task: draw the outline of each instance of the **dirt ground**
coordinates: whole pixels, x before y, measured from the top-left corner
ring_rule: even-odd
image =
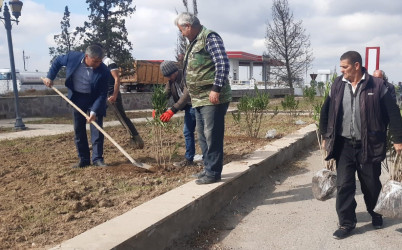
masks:
[[[156,165],[155,149],[152,145],[153,138],[151,125],[145,123],[135,124],[146,145],[142,150],[132,150],[126,131],[122,126],[104,129],[136,160],[154,166],[150,171],[133,166],[114,145],[105,139],[104,154],[108,168],[90,167],[83,169],[72,169],[72,165],[78,161],[73,140],[73,133],[35,138],[4,141],[0,143],[0,249],[41,249],[55,245],[125,212],[151,199],[191,180],[191,174],[200,171],[202,167],[175,168],[172,162],[181,160],[184,154],[184,138],[182,134],[182,118],[177,118],[178,123],[176,131],[163,135],[175,149],[171,160],[164,167]],[[271,139],[264,139],[265,133],[272,128],[278,131],[277,139],[306,125],[294,125],[295,120],[301,120],[312,124],[312,118],[300,116],[292,120],[286,115],[279,115],[272,118],[268,114],[261,127],[260,138],[251,138],[236,124],[228,113],[226,125],[224,147],[224,164],[241,158],[268,143]],[[200,154],[199,147],[196,152]]]

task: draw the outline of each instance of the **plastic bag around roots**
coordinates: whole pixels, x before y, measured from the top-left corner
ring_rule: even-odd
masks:
[[[392,180],[388,180],[383,186],[378,198],[374,211],[386,217],[394,218],[398,218],[402,219],[402,183]]]
[[[323,201],[327,200],[331,198],[335,195],[336,191],[336,180],[337,178],[336,173],[327,169],[322,169],[315,174],[312,179],[312,188],[313,196],[318,200]]]

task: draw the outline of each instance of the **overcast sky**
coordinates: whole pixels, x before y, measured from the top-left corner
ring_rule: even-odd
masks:
[[[396,83],[402,80],[402,14],[402,0],[384,0],[381,5],[375,0],[289,0],[289,5],[294,14],[295,20],[303,20],[303,25],[310,37],[315,59],[309,74],[321,69],[336,69],[339,74],[339,58],[342,53],[352,49],[361,53],[364,63],[365,47],[381,46],[380,68],[384,70],[392,81]],[[21,0],[24,3],[19,25],[13,25],[12,31],[16,68],[22,71],[24,67],[23,62],[23,49],[28,57],[27,64],[28,71],[38,70],[47,71],[49,67],[49,47],[54,45],[53,35],[60,32],[60,22],[63,16],[65,6],[68,5],[71,15],[71,27],[81,26],[89,14],[85,0]],[[218,32],[223,38],[227,51],[243,51],[259,55],[266,51],[265,44],[265,32],[267,22],[271,20],[272,0],[198,0],[198,16],[203,25]],[[127,22],[129,39],[133,44],[133,56],[137,59],[155,59],[174,60],[177,35],[177,29],[173,23],[176,16],[176,10],[180,12],[185,11],[181,0],[133,0],[137,10]],[[9,68],[8,47],[4,25],[0,25],[0,68]],[[189,0],[190,6],[193,1]]]

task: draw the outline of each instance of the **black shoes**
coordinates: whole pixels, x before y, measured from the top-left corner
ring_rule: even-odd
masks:
[[[333,233],[333,237],[336,239],[343,239],[349,236],[350,236],[351,233],[354,228],[350,227],[340,226],[339,229],[338,229]]]
[[[88,162],[79,161],[79,162],[73,165],[72,168],[84,168],[90,166],[90,163]],[[107,167],[107,166],[104,162],[103,160],[98,160],[94,162],[93,161],[93,166],[103,167]]]
[[[136,135],[131,138],[131,143],[133,147],[133,149],[143,149],[144,147],[144,142],[140,136],[141,135]]]
[[[383,225],[383,220],[381,215],[376,215],[372,216],[372,224],[375,229],[381,229]]]
[[[199,177],[196,181],[196,184],[200,185],[205,184],[209,184],[217,182],[221,179],[220,178],[218,179],[214,177],[208,176],[205,174],[203,174],[205,175],[200,178]]]
[[[107,166],[104,162],[103,160],[98,160],[94,162],[93,163],[94,166],[103,167],[107,167]]]
[[[204,170],[198,173],[193,174],[192,177],[195,178],[199,179],[206,175],[206,171]]]
[[[89,162],[85,162],[79,161],[79,162],[73,165],[72,168],[84,168],[89,166],[90,164]]]
[[[174,161],[173,166],[178,167],[196,166],[196,164],[192,161],[190,161],[186,159],[183,160],[179,162],[175,162]]]
[[[351,235],[351,233],[354,228],[354,227],[341,226],[333,233],[333,237],[336,239],[343,239]],[[383,224],[383,222],[382,215],[378,214],[372,216],[372,224],[375,229],[379,229],[382,228]]]
[[[220,181],[221,178],[217,178],[213,177],[207,175],[205,170],[204,170],[200,172],[192,175],[193,178],[197,178],[196,183],[196,184],[200,185],[205,184],[209,184],[214,183]]]

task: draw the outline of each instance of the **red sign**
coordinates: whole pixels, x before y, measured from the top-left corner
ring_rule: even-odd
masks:
[[[310,74],[310,75],[313,81],[314,80],[315,80],[317,76],[317,74]]]

